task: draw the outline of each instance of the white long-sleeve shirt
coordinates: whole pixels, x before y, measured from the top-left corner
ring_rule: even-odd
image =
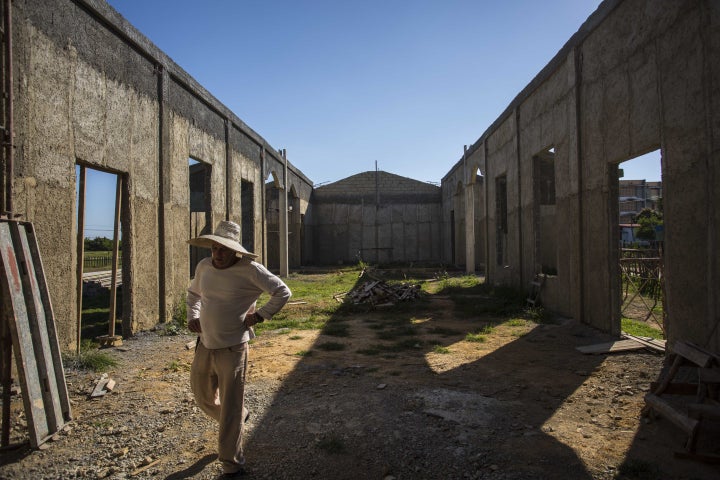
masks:
[[[246,342],[251,338],[250,330],[244,326],[245,315],[252,312],[259,296],[264,292],[270,294],[270,299],[261,307],[256,312],[265,319],[269,319],[285,305],[291,296],[291,292],[281,279],[270,272],[262,265],[244,257],[239,259],[234,265],[225,269],[218,269],[213,266],[211,256],[198,263],[187,294],[187,320],[199,319],[201,328],[200,340],[207,349],[224,348]]]

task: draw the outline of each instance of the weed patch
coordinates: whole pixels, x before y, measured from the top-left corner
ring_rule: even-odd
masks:
[[[88,340],[82,340],[79,354],[67,353],[62,354],[63,360],[63,364],[68,367],[84,370],[89,370],[97,372],[103,372],[112,367],[117,366],[117,361],[108,354],[100,351],[94,343]]]
[[[465,338],[466,341],[473,342],[482,343],[487,341],[487,340],[486,336],[482,334],[468,333]]]
[[[657,339],[664,339],[664,334],[660,329],[654,328],[646,323],[622,317],[621,324],[622,331],[631,335],[642,337],[649,337]]]

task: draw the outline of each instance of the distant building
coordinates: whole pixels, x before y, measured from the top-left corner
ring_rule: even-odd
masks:
[[[649,208],[653,210],[659,210],[659,204],[662,197],[662,182],[648,182],[644,180],[619,180],[619,224],[630,224],[634,223],[636,215],[645,208]]]

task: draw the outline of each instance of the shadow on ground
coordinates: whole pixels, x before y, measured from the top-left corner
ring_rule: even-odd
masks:
[[[468,332],[481,327],[488,318],[455,319],[454,302],[437,298],[408,307],[398,306],[383,312],[345,309],[327,322],[326,331],[344,324],[349,335],[332,340],[345,345],[340,351],[304,357],[284,380],[269,410],[247,438],[246,449],[251,471],[265,478],[322,478],[345,479],[376,478],[560,478],[595,479],[572,448],[543,431],[543,426],[602,363],[604,357],[575,355],[574,348],[578,343],[592,343],[586,328],[574,326],[540,325],[534,331],[486,354],[456,365],[443,365],[443,349],[455,350]],[[404,329],[416,329],[417,335],[407,335],[399,342],[363,341],[381,332]],[[323,332],[313,348],[328,342],[327,332]]]

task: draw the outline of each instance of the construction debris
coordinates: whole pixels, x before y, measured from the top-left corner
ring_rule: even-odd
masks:
[[[109,378],[107,373],[103,373],[96,385],[90,396],[91,398],[95,398],[103,396],[107,393],[113,390],[116,384],[115,380]]]
[[[364,283],[349,292],[334,295],[334,298],[339,301],[343,298],[350,301],[354,304],[368,303],[374,306],[391,306],[398,302],[416,299],[422,296],[422,291],[420,285],[404,283],[396,284],[391,285],[381,280],[373,280]]]
[[[661,353],[665,353],[665,340],[654,339],[650,337],[638,337],[622,332],[621,336],[623,340],[614,341],[591,345],[576,347],[577,350],[584,354],[597,354],[612,353],[633,350],[648,349]]]

